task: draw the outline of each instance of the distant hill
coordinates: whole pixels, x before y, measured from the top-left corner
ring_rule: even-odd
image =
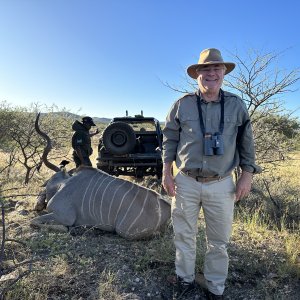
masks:
[[[111,120],[112,119],[106,118],[92,117],[94,121],[94,122],[101,123],[109,123]]]
[[[94,122],[101,123],[108,123],[112,120],[110,118],[98,117],[90,116],[93,118]],[[70,118],[75,119],[81,120],[82,117],[87,115],[79,115],[71,113],[67,113],[67,114]]]
[[[78,120],[80,121],[83,116],[86,116],[86,114],[84,115],[78,115],[73,113],[67,112],[55,112],[55,114],[62,115],[63,115],[73,120]],[[93,118],[94,122],[98,123],[102,123],[107,124],[111,121],[111,118],[97,117],[90,116]],[[161,126],[164,126],[165,121],[160,121]],[[43,116],[43,113],[42,114]]]
[[[67,112],[55,112],[55,114],[59,115],[63,115],[73,120],[78,120],[80,121],[83,116],[87,116],[85,115],[78,115],[73,113]],[[105,124],[110,122],[111,120],[110,118],[98,117],[92,117],[94,121],[94,122],[99,123],[105,123]],[[43,112],[42,115],[44,114]]]

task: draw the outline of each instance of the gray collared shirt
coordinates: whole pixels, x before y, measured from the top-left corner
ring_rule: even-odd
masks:
[[[198,170],[199,175],[206,177],[219,176],[223,177],[231,173],[234,168],[238,166],[243,170],[253,173],[261,173],[261,168],[255,164],[255,153],[253,135],[248,112],[243,100],[234,94],[224,91],[224,129],[223,133],[224,151],[224,155],[204,155],[204,140],[200,125],[199,113],[197,105],[197,97],[195,93],[186,95],[175,102],[168,113],[165,126],[163,130],[163,150],[162,157],[164,163],[175,161],[178,169],[183,171],[194,170]],[[201,101],[201,105],[203,120],[206,132],[215,133],[219,131],[219,127],[221,115],[221,109],[220,100],[213,102],[209,102]]]

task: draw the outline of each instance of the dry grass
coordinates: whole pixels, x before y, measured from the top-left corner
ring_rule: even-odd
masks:
[[[172,229],[171,224],[162,235],[157,236],[150,240],[138,241],[127,241],[116,235],[95,229],[77,228],[70,233],[64,234],[34,229],[29,226],[29,220],[38,214],[32,210],[35,202],[35,196],[18,197],[5,199],[6,211],[5,221],[7,238],[18,241],[5,242],[5,262],[2,266],[3,276],[9,274],[9,265],[20,273],[31,270],[30,274],[25,276],[10,288],[5,299],[44,300],[44,299],[99,300],[148,299],[172,299],[173,287],[166,283],[166,276],[174,273],[174,257],[175,251],[172,240]],[[231,260],[228,280],[225,295],[226,299],[284,299],[295,300],[300,298],[300,249],[299,226],[288,226],[287,217],[296,217],[287,209],[281,219],[281,228],[271,225],[262,214],[272,207],[268,194],[264,189],[261,194],[253,193],[249,200],[254,200],[260,205],[249,214],[247,202],[236,209],[246,212],[237,214],[234,224],[233,236],[229,248],[229,252]],[[300,190],[297,181],[300,164],[300,153],[294,155],[293,163],[279,168],[271,174],[261,176],[270,181],[271,194],[277,200],[285,201],[290,204],[283,207],[288,209],[292,204],[299,205]],[[197,260],[197,271],[201,272],[205,250],[205,237],[202,216],[200,214]],[[21,188],[17,193],[35,194],[39,191],[43,174],[28,187]],[[205,296],[199,288],[194,296],[186,299],[200,299]],[[1,282],[0,292],[11,280]],[[17,182],[12,182],[2,189],[12,188]],[[18,263],[26,261],[22,266],[16,267]],[[94,150],[93,161],[95,162],[96,152]],[[52,173],[44,173],[45,178]],[[12,193],[10,190],[1,195]],[[32,260],[31,264],[25,260]]]
[[[286,182],[291,188],[299,188],[300,176],[299,172],[300,168],[300,150],[299,152],[293,153],[290,155],[290,159],[289,161],[273,171],[274,174],[275,172],[278,176],[282,178],[282,181]]]

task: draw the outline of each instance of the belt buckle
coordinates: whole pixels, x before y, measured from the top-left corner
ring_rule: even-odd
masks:
[[[193,178],[198,182],[204,183],[214,181],[220,181],[222,178],[222,176],[210,177],[204,177],[200,175],[194,175],[196,174],[189,170],[188,170],[184,172],[186,175]]]
[[[202,182],[200,183],[207,182],[208,178],[206,177],[200,176],[196,176],[194,177],[197,182]]]
[[[223,178],[221,176],[211,177],[205,177],[199,176],[195,176],[196,181],[198,182],[205,183],[215,181],[219,181]]]

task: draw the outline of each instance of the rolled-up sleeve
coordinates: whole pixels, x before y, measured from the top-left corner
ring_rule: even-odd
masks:
[[[179,105],[178,101],[173,104],[166,118],[165,126],[163,130],[163,147],[162,158],[164,163],[169,162],[173,162],[176,158],[177,148],[179,140],[180,134],[180,123],[178,117],[178,105]]]

